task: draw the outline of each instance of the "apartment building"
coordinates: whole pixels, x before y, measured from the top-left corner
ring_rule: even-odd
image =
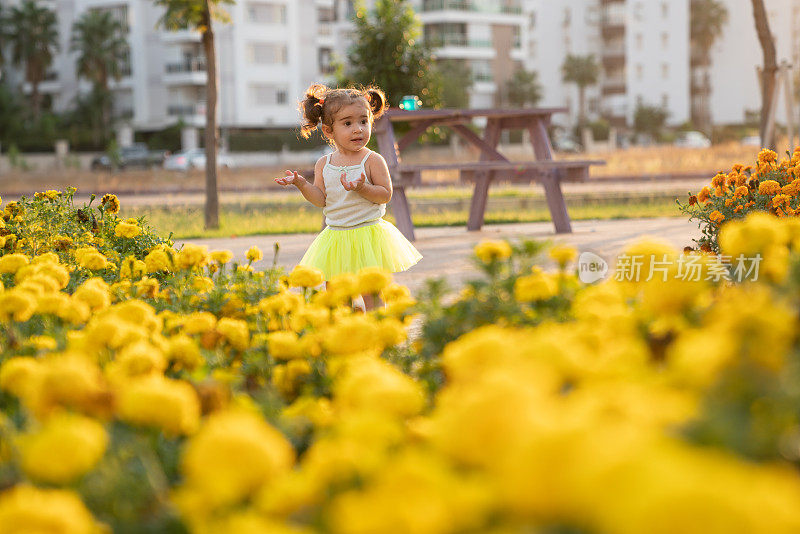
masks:
[[[309,84],[327,77],[331,72],[331,61],[334,51],[346,47],[340,32],[335,31],[348,11],[346,4],[335,0],[241,0],[235,4],[226,6],[232,24],[215,24],[219,83],[218,121],[222,128],[285,128],[298,126],[297,102]],[[164,12],[147,0],[42,0],[57,13],[60,50],[40,90],[52,103],[53,109],[61,111],[72,107],[78,94],[88,92],[90,84],[78,78],[75,69],[76,55],[69,50],[73,23],[88,10],[108,11],[124,25],[130,52],[122,80],[111,82],[114,115],[131,130],[141,131],[156,130],[181,122],[190,130],[202,127],[205,123],[206,68],[200,34],[192,31],[167,31],[157,26]],[[16,72],[16,80],[21,81],[21,73]],[[13,6],[22,0],[9,0]],[[29,91],[28,83],[22,89]]]

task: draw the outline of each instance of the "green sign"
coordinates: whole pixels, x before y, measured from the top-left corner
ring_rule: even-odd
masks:
[[[405,95],[401,100],[399,105],[400,109],[407,110],[416,110],[420,108],[422,104],[421,100],[415,95]]]

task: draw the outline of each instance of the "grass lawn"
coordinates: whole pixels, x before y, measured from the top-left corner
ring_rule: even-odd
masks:
[[[123,207],[122,217],[138,217],[144,215],[148,223],[160,234],[167,235],[171,231],[175,239],[317,232],[321,229],[321,211],[307,203],[295,199],[278,202],[223,204],[220,208],[221,228],[207,232],[203,227],[203,206],[159,207]],[[652,217],[680,216],[673,197],[662,196],[646,198],[628,198],[566,199],[572,220],[637,218]],[[493,208],[491,198],[485,220],[486,224],[544,221],[550,221],[549,211],[540,196],[517,197],[516,207],[506,201],[506,205]],[[424,207],[415,208],[412,198],[412,215],[415,226],[420,227],[465,225],[468,217],[468,196],[464,195],[467,201],[436,204],[428,201]],[[463,200],[459,195],[451,194],[448,199]],[[505,193],[492,198],[501,198],[509,195]],[[389,213],[387,219],[394,222]]]

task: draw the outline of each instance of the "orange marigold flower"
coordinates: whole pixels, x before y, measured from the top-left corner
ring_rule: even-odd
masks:
[[[724,189],[721,187],[717,187],[714,192],[716,197],[722,197],[726,195],[727,189],[728,188]]]
[[[759,184],[758,190],[759,194],[768,195],[774,195],[778,193],[781,189],[780,185],[777,181],[773,180],[765,180]]]
[[[736,213],[740,213],[738,212],[742,211],[743,207],[742,205],[738,205],[734,208],[734,212]]]
[[[725,199],[724,205],[727,207],[729,207],[733,204],[734,200],[732,198],[729,198]]]
[[[695,195],[691,195],[690,193],[689,197],[689,201],[688,201],[690,206],[694,205],[698,203],[698,197]]]
[[[710,194],[710,189],[708,186],[704,186],[700,192],[698,193],[697,198],[699,202],[703,203],[709,200]]]
[[[732,171],[736,173],[741,173],[744,168],[745,167],[741,164],[734,164],[732,168]]]
[[[749,189],[745,186],[741,186],[737,187],[734,192],[734,198],[741,198],[747,196],[749,193]]]
[[[725,184],[726,176],[724,173],[717,173],[719,174],[715,175],[711,182],[711,186],[717,188]]]
[[[722,213],[717,210],[715,210],[710,214],[709,219],[713,222],[714,222],[718,224],[722,222],[725,218],[725,217]]]
[[[758,155],[758,164],[765,164],[772,163],[776,162],[778,157],[777,153],[769,149],[763,149]]]

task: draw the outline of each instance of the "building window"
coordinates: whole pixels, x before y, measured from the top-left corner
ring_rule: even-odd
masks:
[[[669,64],[667,63],[662,63],[661,67],[662,75],[662,79],[666,79],[665,80],[669,78]]]
[[[661,107],[664,109],[668,109],[669,105],[669,95],[665,93],[663,95],[662,93],[662,98]]]
[[[281,105],[286,103],[288,96],[288,91],[284,87],[268,84],[252,84],[250,87],[250,99],[252,104],[256,106],[268,106]]]
[[[330,23],[336,21],[336,13],[334,8],[328,7],[320,7],[318,10],[318,22],[323,23]]]
[[[661,36],[662,46],[664,50],[668,49],[669,45],[669,35],[667,32],[663,32]]]
[[[261,24],[285,24],[287,20],[286,6],[282,4],[278,4],[269,2],[249,2],[247,6],[248,17],[250,22]]]
[[[250,43],[248,50],[250,63],[260,65],[287,64],[287,45],[280,43]]]
[[[643,65],[641,64],[637,64],[636,67],[636,76],[637,80],[641,81],[643,78]]]
[[[537,49],[537,42],[534,40],[530,40],[529,43],[528,55],[529,59],[535,60],[536,59]]]
[[[570,25],[571,21],[571,10],[569,7],[565,7],[567,8],[564,8],[564,13],[563,24],[565,27]]]
[[[662,17],[666,18],[669,14],[669,7],[668,2],[662,2],[661,5]]]
[[[532,31],[536,26],[536,20],[537,22],[536,13],[532,11],[529,15],[529,27]]]
[[[130,29],[130,23],[127,5],[120,5],[122,6],[104,7],[92,8],[90,11],[98,13],[109,13],[114,20],[120,22],[125,32],[128,33]]]
[[[323,47],[318,50],[318,66],[320,73],[325,74],[332,74],[335,70],[335,66],[333,63],[332,49],[327,47]]]
[[[643,36],[641,33],[637,33],[635,38],[636,42],[636,48],[640,50],[643,46]]]
[[[642,2],[637,2],[634,6],[633,14],[636,21],[642,21],[643,19],[643,6]]]

